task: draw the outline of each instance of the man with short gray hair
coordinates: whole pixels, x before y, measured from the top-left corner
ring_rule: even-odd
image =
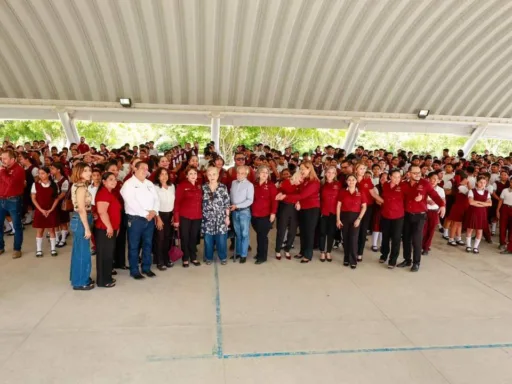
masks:
[[[249,243],[249,233],[251,216],[251,212],[250,208],[254,199],[254,187],[252,183],[246,179],[250,169],[244,165],[237,167],[237,180],[233,181],[230,192],[232,219],[236,235],[236,251],[235,260],[240,256],[240,263],[245,263],[247,258]]]

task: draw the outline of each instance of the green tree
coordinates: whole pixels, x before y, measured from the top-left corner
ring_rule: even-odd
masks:
[[[5,121],[0,121],[0,137],[8,137],[13,143],[22,144],[23,142],[37,140],[44,140],[62,146],[66,139],[60,121],[40,120],[7,120]]]

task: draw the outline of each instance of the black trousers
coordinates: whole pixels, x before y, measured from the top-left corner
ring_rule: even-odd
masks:
[[[311,260],[313,256],[315,229],[317,225],[319,219],[320,213],[320,208],[311,208],[309,209],[304,209],[299,211],[299,219],[301,251],[302,256]]]
[[[403,239],[403,248],[404,260],[411,262],[411,252],[412,252],[414,264],[420,264],[421,260],[421,256],[423,235],[423,230],[426,218],[426,213],[415,214],[407,213],[406,211],[404,220]]]
[[[356,212],[340,212],[340,219],[343,225],[342,230],[343,239],[344,257],[344,262],[347,262],[351,265],[357,265],[358,247],[358,239],[360,231],[360,227],[354,227],[354,224],[360,213]]]
[[[180,217],[179,222],[180,223],[179,227],[181,244],[181,248],[183,252],[183,258],[182,258],[184,262],[197,260],[197,241],[200,234],[201,224],[202,219],[197,219],[193,220],[182,217]]]
[[[155,228],[153,240],[153,249],[154,259],[157,265],[166,265],[169,261],[169,257],[168,253],[171,245],[172,235],[172,220],[173,212],[159,212],[160,217],[163,222],[163,227],[161,231]]]
[[[336,214],[331,214],[327,216],[320,216],[320,229],[319,248],[321,252],[325,252],[330,253],[333,247],[335,233],[337,228],[336,225]]]
[[[256,259],[260,261],[267,261],[268,249],[268,234],[272,227],[272,223],[270,223],[270,216],[262,217],[254,217],[254,215],[251,219],[251,223],[256,233],[257,237],[257,250]]]
[[[115,231],[111,238],[107,237],[107,231],[103,229],[95,228],[94,233],[96,245],[96,255],[97,285],[101,287],[106,285],[112,283],[112,273],[113,257],[115,253],[116,243]]]
[[[299,213],[295,208],[294,204],[289,203],[280,202],[278,208],[278,212],[276,216],[277,224],[276,244],[275,249],[276,253],[280,253],[282,246],[287,229],[288,231],[286,243],[284,248],[285,252],[289,252],[292,246],[295,239],[299,221],[298,218]]]
[[[114,258],[114,268],[124,268],[126,265],[126,247],[127,235],[126,237],[127,229],[127,218],[126,214],[123,210],[121,213],[121,224],[116,238],[116,242]]]
[[[358,242],[357,251],[358,255],[363,255],[365,244],[366,242],[367,232],[370,226],[373,215],[373,205],[367,205],[366,211],[360,223],[359,228]]]
[[[397,260],[400,252],[400,247],[403,229],[404,217],[396,219],[391,219],[381,218],[382,243],[381,248],[381,253],[383,257],[387,260],[389,254],[389,265],[396,265]],[[391,241],[391,247],[389,246]]]

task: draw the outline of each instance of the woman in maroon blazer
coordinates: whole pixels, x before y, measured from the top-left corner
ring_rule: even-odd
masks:
[[[202,217],[202,185],[198,181],[198,171],[196,167],[189,166],[184,172],[186,179],[179,183],[177,188],[174,209],[174,226],[179,229],[181,244],[181,248],[183,252],[183,267],[189,267],[189,262],[196,266],[201,265],[197,258],[197,244],[200,233]]]

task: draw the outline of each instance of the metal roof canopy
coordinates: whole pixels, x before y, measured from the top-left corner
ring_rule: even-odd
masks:
[[[223,125],[249,125],[339,128],[356,127],[372,131],[442,133],[512,140],[512,2],[505,0],[378,0],[254,0],[219,0],[197,1],[169,0],[88,0],[1,0],[0,9],[0,119],[54,119],[60,117],[64,127],[73,128],[73,119],[98,121],[191,124],[210,124],[219,117]],[[135,105],[130,109],[122,109],[116,101],[119,97],[130,97]],[[417,118],[417,109],[430,109],[432,114],[425,121]]]

